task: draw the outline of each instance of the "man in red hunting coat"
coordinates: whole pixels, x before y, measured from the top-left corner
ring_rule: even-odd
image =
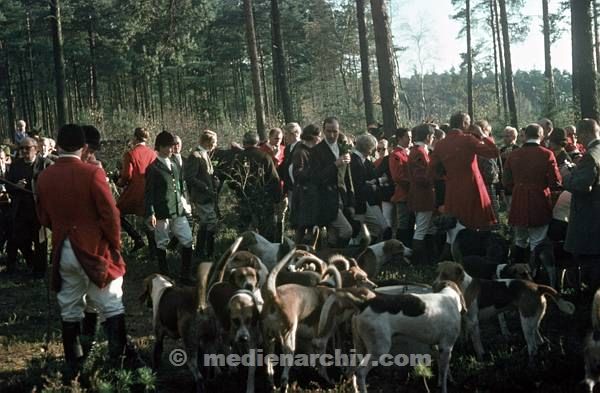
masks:
[[[52,230],[52,287],[56,291],[62,319],[62,335],[65,357],[71,372],[76,372],[80,365],[83,354],[79,343],[80,325],[87,302],[94,305],[103,319],[109,343],[109,354],[114,361],[122,354],[126,346],[126,336],[122,287],[125,264],[120,253],[120,228],[119,213],[109,188],[104,171],[100,167],[80,161],[85,140],[83,128],[70,123],[60,129],[57,140],[60,155],[55,164],[40,174],[37,186],[38,199],[37,208],[40,223]]]
[[[560,186],[561,178],[555,157],[552,151],[540,145],[544,134],[541,126],[537,124],[531,124],[525,129],[526,142],[522,147],[510,153],[504,167],[503,183],[507,190],[512,191],[512,200],[508,220],[510,225],[514,226],[515,236],[515,253],[513,257],[518,263],[524,254],[528,244],[533,256],[541,253],[540,258],[552,259],[551,248],[542,247],[547,236],[548,226],[552,219],[552,210],[551,189],[556,191]],[[554,271],[549,271],[554,284]]]
[[[413,145],[410,150],[407,172],[410,185],[408,196],[408,209],[415,214],[415,228],[412,245],[414,253],[412,258],[420,263],[424,263],[431,262],[433,255],[432,251],[434,247],[433,235],[435,234],[435,228],[432,223],[433,213],[435,209],[435,195],[433,181],[427,177],[427,171],[430,160],[429,153],[429,146],[432,142],[435,129],[433,125],[429,124],[422,124],[412,129]]]
[[[446,176],[446,185],[444,206],[446,212],[457,218],[459,224],[453,229],[448,231],[447,243],[452,244],[457,233],[463,227],[475,229],[485,229],[496,223],[496,221],[488,194],[477,163],[477,155],[489,158],[498,157],[498,150],[493,140],[482,134],[480,140],[464,132],[468,129],[471,120],[468,114],[460,112],[453,115],[450,120],[450,130],[447,134],[446,138],[437,143],[431,157],[429,172],[431,178],[442,175]]]
[[[398,128],[395,134],[396,146],[390,154],[389,163],[389,168],[392,180],[395,186],[394,193],[390,199],[390,202],[394,203],[396,207],[397,229],[396,238],[402,241],[406,246],[411,247],[413,229],[412,225],[411,215],[408,209],[407,202],[409,186],[408,176],[407,172],[409,148],[411,143],[411,130],[404,128]]]

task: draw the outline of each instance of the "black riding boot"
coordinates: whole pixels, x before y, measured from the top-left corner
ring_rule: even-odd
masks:
[[[135,252],[139,250],[145,246],[144,242],[142,237],[133,224],[128,221],[124,216],[121,216],[121,226],[124,231],[134,240],[134,246],[130,252]]]
[[[207,244],[207,226],[201,224],[196,235],[196,241],[194,255],[199,258],[207,258],[206,242]]]
[[[511,264],[520,263],[527,263],[528,261],[528,250],[527,248],[523,248],[515,245],[512,249],[511,251],[510,262]]]
[[[181,248],[181,257],[182,261],[180,277],[181,282],[186,285],[194,285],[194,281],[190,274],[191,270],[192,254],[192,247],[186,248]]]
[[[157,254],[157,249],[155,240],[154,231],[150,229],[145,229],[145,233],[148,241],[148,247],[149,257],[153,258],[158,255]]]
[[[88,356],[91,349],[95,344],[95,338],[97,327],[98,314],[91,312],[84,312],[84,318],[81,324],[81,343],[84,357]]]
[[[167,251],[162,249],[156,249],[156,255],[158,263],[158,267],[160,274],[167,275],[169,275],[169,269],[167,259]]]
[[[65,370],[65,380],[69,381],[75,378],[80,371],[82,363],[83,351],[79,340],[80,328],[80,322],[70,322],[62,321],[62,340],[66,365]]]
[[[206,235],[206,248],[205,255],[208,259],[212,259],[214,255],[215,238],[216,232],[207,230]]]

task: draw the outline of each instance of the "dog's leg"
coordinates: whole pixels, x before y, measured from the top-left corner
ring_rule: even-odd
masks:
[[[271,356],[266,356],[265,361],[266,365],[267,379],[269,386],[271,390],[275,390],[275,385],[274,378],[275,372],[273,363],[273,359],[271,359]],[[275,340],[269,337],[265,333],[265,349],[266,355],[274,354],[275,350]]]
[[[442,393],[447,393],[447,383],[449,371],[449,364],[451,356],[452,346],[444,345],[440,345],[439,348],[438,374],[438,387],[441,387]]]
[[[165,333],[159,327],[155,332],[155,341],[153,351],[153,359],[152,366],[154,371],[158,370],[160,366],[161,358],[163,350],[163,344]]]
[[[290,329],[284,337],[282,341],[282,352],[285,360],[281,376],[280,389],[280,393],[285,393],[288,391],[289,381],[289,373],[291,368],[291,364],[289,364],[289,360],[293,360],[293,356],[295,351],[295,346],[297,327],[298,322],[295,320]]]
[[[367,323],[367,329],[364,328],[360,322],[356,325],[360,331],[365,333],[361,334],[360,337],[366,350],[364,353],[369,355],[362,363],[359,367],[356,372],[359,384],[359,389],[361,393],[367,393],[366,379],[369,372],[374,366],[373,361],[378,360],[384,354],[389,354],[391,347],[391,337],[380,331],[378,331],[377,326]]]
[[[467,312],[466,323],[466,328],[467,332],[470,337],[473,344],[476,355],[477,360],[481,362],[483,361],[484,351],[481,339],[477,309],[472,308]]]
[[[254,393],[255,391],[255,380],[256,362],[256,358],[252,358],[254,359],[250,359],[251,363],[248,367],[247,374],[246,393]]]
[[[510,336],[510,332],[507,325],[505,318],[504,312],[502,312],[498,314],[498,320],[501,332],[504,337],[506,337]]]
[[[527,344],[530,365],[535,365],[534,359],[537,352],[537,331],[538,325],[535,316],[530,317],[526,317],[521,314],[520,313],[521,325],[525,340]]]
[[[187,366],[191,373],[194,379],[196,389],[196,393],[204,393],[204,380],[202,375],[199,370],[198,363],[198,349],[199,351],[198,335],[195,327],[197,324],[196,316],[194,315],[183,319],[181,323],[180,333],[187,356]]]

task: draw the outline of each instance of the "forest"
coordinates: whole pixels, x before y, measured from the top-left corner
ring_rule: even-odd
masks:
[[[423,120],[446,121],[453,110],[467,110],[476,118],[488,118],[495,126],[518,125],[545,116],[566,125],[582,115],[596,117],[596,73],[598,65],[597,3],[588,0],[568,1],[544,0],[539,3],[541,20],[523,20],[520,15],[525,0],[453,0],[454,18],[464,26],[459,37],[448,37],[465,42],[462,64],[442,73],[426,73],[423,66],[433,60],[423,44],[429,38],[415,23],[409,38],[419,51],[409,54],[406,46],[392,39],[388,18],[393,5],[387,0],[356,1],[328,0],[287,1],[273,0],[69,0],[2,0],[0,6],[0,136],[11,139],[15,121],[19,119],[50,137],[61,123],[76,122],[97,124],[107,137],[129,134],[133,126],[144,124],[155,130],[172,129],[183,134],[207,127],[234,135],[254,128],[264,137],[264,130],[293,120],[304,124],[331,115],[339,116],[346,131],[359,132],[372,123],[381,123],[388,134],[399,125],[412,125]],[[512,70],[510,47],[532,34],[544,35],[545,71]],[[573,50],[572,54],[574,75],[552,68],[552,44],[563,34],[572,34]],[[409,57],[417,58],[412,75],[400,75],[398,65]],[[548,12],[548,2],[556,12]]]

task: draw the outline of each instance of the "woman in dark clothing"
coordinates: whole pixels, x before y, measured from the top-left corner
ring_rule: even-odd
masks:
[[[321,141],[321,133],[319,127],[313,124],[309,124],[302,131],[300,144],[293,150],[292,162],[289,169],[293,186],[293,194],[290,221],[291,225],[296,231],[296,244],[304,243],[304,238],[306,230],[317,224],[318,205],[319,201],[318,190],[314,182],[311,181],[310,169],[311,157],[311,149]]]

